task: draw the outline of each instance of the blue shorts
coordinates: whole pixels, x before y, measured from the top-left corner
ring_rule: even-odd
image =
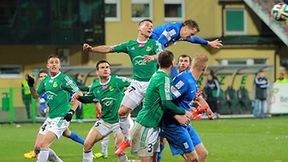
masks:
[[[170,125],[163,126],[160,135],[161,137],[165,137],[169,143],[170,149],[173,155],[175,155],[193,152],[198,144],[202,143],[200,138],[196,131],[195,130],[190,124],[187,126],[183,126],[174,124],[170,124]]]

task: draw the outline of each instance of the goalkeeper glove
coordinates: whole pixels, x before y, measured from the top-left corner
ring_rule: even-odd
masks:
[[[71,109],[66,113],[66,115],[64,117],[65,120],[69,122],[70,121],[72,120],[73,115],[75,111]]]
[[[35,82],[34,78],[32,77],[28,74],[27,73],[27,78],[26,79],[29,86],[29,87],[33,87]]]

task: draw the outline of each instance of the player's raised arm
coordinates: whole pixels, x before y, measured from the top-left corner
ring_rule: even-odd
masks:
[[[35,99],[38,99],[39,97],[39,95],[36,90],[34,86],[35,82],[35,79],[28,74],[27,73],[26,78],[32,97]]]
[[[113,51],[113,46],[104,45],[93,47],[88,44],[84,43],[86,44],[83,44],[83,52],[86,53],[96,53],[105,54]]]

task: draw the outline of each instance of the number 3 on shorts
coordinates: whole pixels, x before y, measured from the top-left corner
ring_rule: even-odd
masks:
[[[147,151],[150,153],[152,151],[152,147],[153,147],[152,143],[149,143],[147,147]]]

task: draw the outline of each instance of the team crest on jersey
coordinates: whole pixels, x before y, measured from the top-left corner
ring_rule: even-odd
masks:
[[[54,88],[58,86],[57,82],[54,82],[53,85]]]
[[[152,49],[149,45],[146,49],[146,52],[148,52],[152,50]]]
[[[135,50],[135,47],[132,47],[131,50]]]
[[[110,91],[113,91],[114,89],[111,85],[109,88]]]

